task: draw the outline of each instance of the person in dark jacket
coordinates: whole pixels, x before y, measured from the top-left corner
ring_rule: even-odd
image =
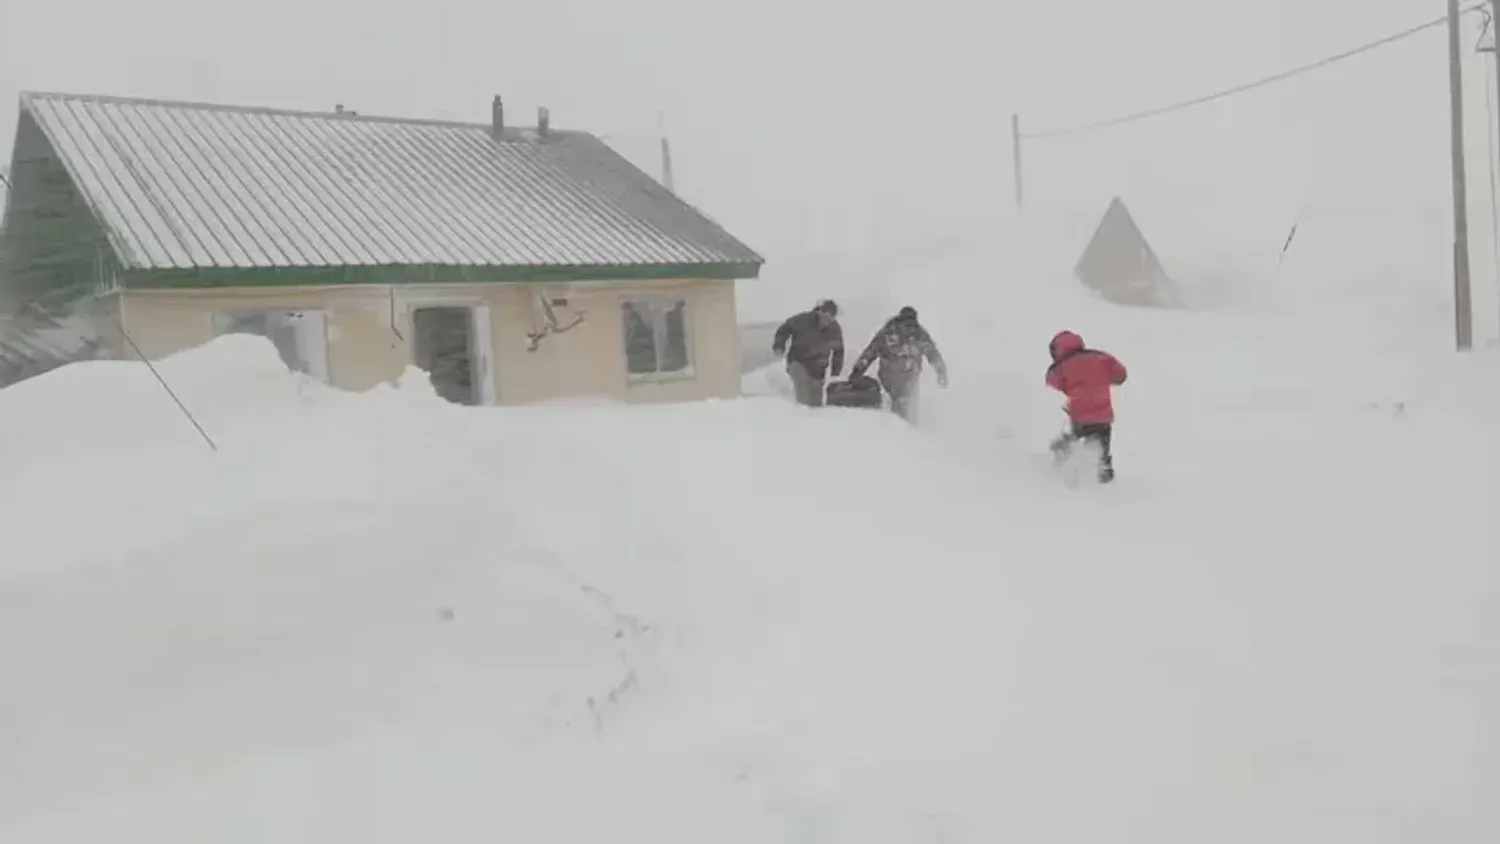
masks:
[[[1128,371],[1119,360],[1107,352],[1086,347],[1081,336],[1071,331],[1061,331],[1054,336],[1048,346],[1052,361],[1045,378],[1047,386],[1067,396],[1066,410],[1070,424],[1070,431],[1052,442],[1052,451],[1060,459],[1066,456],[1076,442],[1083,441],[1095,444],[1100,452],[1098,478],[1101,483],[1107,483],[1115,479],[1111,452],[1114,415],[1112,400],[1112,388],[1125,383]]]
[[[772,349],[777,356],[785,355],[787,371],[793,383],[797,403],[818,408],[824,404],[825,382],[830,370],[835,378],[842,373],[845,352],[842,330],[837,318],[839,310],[834,300],[822,300],[814,309],[791,316],[775,332]]]
[[[891,398],[891,410],[909,422],[916,423],[920,383],[924,362],[930,362],[936,370],[939,386],[948,387],[948,372],[946,363],[929,333],[919,322],[917,312],[912,306],[905,306],[881,327],[851,369],[851,377],[862,375],[866,369],[879,360],[878,379]]]

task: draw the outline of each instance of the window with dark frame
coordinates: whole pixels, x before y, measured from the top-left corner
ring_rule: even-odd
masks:
[[[692,375],[692,361],[687,322],[687,301],[678,299],[639,299],[622,302],[627,372],[634,377]]]

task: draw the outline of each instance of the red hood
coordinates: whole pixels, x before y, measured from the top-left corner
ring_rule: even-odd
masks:
[[[1084,349],[1084,339],[1077,333],[1070,331],[1061,331],[1054,336],[1049,345],[1049,349],[1052,359],[1056,360]]]

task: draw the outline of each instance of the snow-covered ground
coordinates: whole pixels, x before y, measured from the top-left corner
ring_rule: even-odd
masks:
[[[580,405],[468,410],[441,403],[419,374],[359,396],[333,392],[286,375],[269,343],[233,336],[163,362],[159,369],[220,447],[212,452],[140,364],[79,363],[0,392],[0,679],[0,841],[57,843],[638,841],[749,842],[1491,842],[1500,838],[1500,551],[1494,519],[1500,359],[1450,354],[1444,281],[1414,264],[1328,272],[1316,238],[1278,273],[1255,267],[1196,312],[1142,312],[1105,305],[1074,289],[1053,246],[1019,234],[1012,272],[981,271],[995,243],[924,256],[846,304],[851,346],[899,304],[916,304],[953,364],[953,388],[927,391],[920,431],[878,412],[799,409],[780,398],[776,367],[748,375],[744,400],[655,407]],[[1120,396],[1116,485],[1068,489],[1041,456],[1060,423],[1059,399],[1040,386],[1048,336],[1064,326],[1119,354],[1133,371]]]

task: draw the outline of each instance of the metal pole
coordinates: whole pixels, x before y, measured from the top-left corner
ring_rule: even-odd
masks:
[[[1500,292],[1500,213],[1495,210],[1495,151],[1492,144],[1487,144],[1486,148],[1489,159],[1491,190],[1491,212],[1492,250],[1497,258],[1492,271],[1496,274],[1494,281],[1498,292]],[[1500,0],[1490,0],[1490,20],[1489,27],[1492,40],[1490,50],[1494,67],[1496,96],[1500,98]],[[1494,111],[1496,118],[1500,118],[1500,107]],[[1500,127],[1490,127],[1492,131]],[[1488,106],[1488,93],[1486,97]]]
[[[675,193],[675,190],[670,147],[665,128],[665,121],[664,112],[658,112],[658,124],[660,143],[660,159],[661,183],[670,191]]]
[[[1452,192],[1454,208],[1454,242],[1453,246],[1455,340],[1458,351],[1469,351],[1472,346],[1472,324],[1465,165],[1464,154],[1462,82],[1460,36],[1460,16],[1458,0],[1448,0],[1448,10],[1451,162],[1452,170]]]
[[[211,450],[217,453],[219,450],[215,442],[154,366],[149,358],[143,354],[141,350],[127,331],[122,321],[117,321],[117,326],[123,338],[146,367],[176,404],[181,412],[190,422]]]
[[[1489,51],[1494,57],[1495,66],[1494,70],[1497,83],[1496,91],[1500,93],[1500,0],[1491,0],[1490,5],[1491,18],[1490,25],[1492,44]],[[1497,115],[1500,115],[1500,110],[1497,110]]]
[[[1017,211],[1022,211],[1024,204],[1024,198],[1022,168],[1022,151],[1021,147],[1022,139],[1018,114],[1012,113],[1013,174],[1015,202]]]

